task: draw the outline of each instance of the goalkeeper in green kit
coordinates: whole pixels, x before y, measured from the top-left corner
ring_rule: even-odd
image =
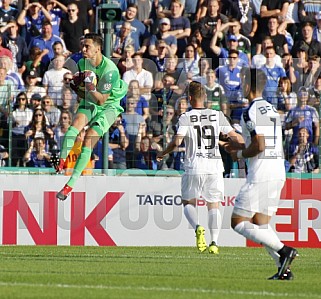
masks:
[[[91,156],[92,151],[98,141],[109,129],[123,109],[120,105],[120,100],[127,94],[127,84],[121,80],[119,72],[115,64],[109,59],[102,55],[102,48],[103,42],[100,35],[93,33],[87,33],[85,37],[82,48],[83,58],[79,60],[78,64],[79,72],[78,77],[74,76],[71,88],[76,92],[80,99],[79,108],[71,126],[69,128],[64,137],[59,160],[55,167],[58,173],[62,171],[65,160],[74,143],[77,136],[85,126],[88,126],[82,146],[82,151],[78,158],[72,175],[61,191],[57,193],[56,197],[61,200],[65,200],[71,192],[75,183],[85,168]],[[92,72],[96,74],[95,78]]]

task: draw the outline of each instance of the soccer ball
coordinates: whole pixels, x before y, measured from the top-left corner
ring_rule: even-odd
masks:
[[[93,71],[89,70],[84,70],[86,71],[76,72],[73,76],[72,80],[70,83],[71,87],[75,90],[85,91],[85,83],[91,83],[96,86],[97,84],[97,77],[95,73]]]

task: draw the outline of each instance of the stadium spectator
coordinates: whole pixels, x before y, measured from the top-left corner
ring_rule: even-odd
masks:
[[[43,23],[46,22],[50,23],[52,19],[48,11],[38,2],[31,2],[26,5],[20,13],[17,19],[18,26],[25,26],[26,36],[25,36],[27,44],[29,45],[30,41],[34,38],[40,35],[43,29]],[[43,49],[44,47],[40,48]]]
[[[59,36],[60,34],[59,28],[61,21],[63,18],[65,13],[67,13],[67,7],[63,4],[60,2],[56,0],[44,0],[46,9],[49,13],[51,17],[51,22],[53,30],[53,34]]]
[[[13,70],[13,65],[12,60],[10,57],[6,56],[2,56],[1,58],[0,56],[0,63],[1,67],[5,68],[7,72],[6,79],[12,82],[13,84],[13,88],[11,92],[14,93],[14,92],[23,91],[25,90],[24,83],[19,73],[14,71]]]
[[[139,81],[140,91],[141,95],[145,97],[148,101],[150,99],[151,95],[151,90],[153,86],[153,78],[152,73],[148,71],[143,68],[143,59],[141,54],[137,53],[135,53],[132,58],[133,60],[133,65],[134,65],[132,69],[125,72],[122,78],[128,85],[130,81],[135,79]]]
[[[63,87],[61,97],[62,101],[61,105],[57,106],[61,111],[67,111],[71,113],[73,117],[76,113],[77,107],[78,107],[78,103],[74,93],[71,89],[67,87]]]
[[[298,133],[300,128],[304,127],[308,130],[309,136],[308,141],[313,143],[317,146],[319,139],[319,117],[318,113],[315,108],[307,105],[308,98],[309,94],[307,89],[305,87],[301,87],[298,93],[298,105],[289,111],[285,120],[285,127],[287,130],[292,129],[293,131],[293,135],[291,141],[291,146],[298,144]]]
[[[216,76],[218,79],[218,83],[223,87],[225,94],[229,111],[230,109],[230,118],[232,119],[232,123],[239,123],[243,107],[248,105],[248,103],[243,101],[243,93],[241,83],[241,67],[238,62],[239,56],[239,50],[229,50],[229,64],[227,65],[221,66],[215,70]]]
[[[126,131],[128,135],[128,147],[126,148],[126,152],[127,168],[131,168],[134,167],[133,160],[134,162],[134,156],[136,136],[137,136],[139,129],[141,123],[145,124],[145,120],[143,116],[139,114],[135,111],[137,104],[137,102],[135,98],[128,96],[126,102],[126,109],[124,113],[122,113],[122,118],[124,122],[126,125]]]
[[[40,108],[35,108],[33,114],[32,119],[28,125],[24,128],[24,133],[29,147],[31,146],[31,142],[36,138],[39,137],[44,138],[45,142],[45,149],[48,150],[53,146],[54,142],[54,134],[51,127],[50,126],[46,124],[46,119],[44,113],[44,111]]]
[[[129,45],[124,48],[124,49],[122,57],[119,60],[117,64],[117,66],[119,70],[121,77],[127,71],[132,69],[134,66],[132,57],[135,53],[134,47],[131,45]]]
[[[179,62],[177,66],[177,69],[181,69],[183,74],[185,74],[186,78],[191,81],[193,76],[198,75],[200,71],[199,68],[199,62],[200,58],[194,46],[190,44],[186,46],[184,56],[183,54],[184,59],[181,59],[184,61]]]
[[[260,68],[264,65],[266,64],[266,55],[265,57],[266,49],[269,47],[274,47],[271,37],[267,36],[262,40],[262,50],[260,54],[257,54],[252,57],[251,67],[254,68]],[[280,56],[276,54],[274,57],[275,63],[278,66],[282,67],[282,61]]]
[[[27,72],[25,81],[26,83],[25,87],[25,91],[27,95],[28,101],[28,103],[30,103],[32,95],[35,94],[40,94],[41,96],[42,97],[46,95],[46,89],[43,87],[37,85],[38,81],[39,75],[36,70],[31,70]]]
[[[59,152],[62,147],[63,138],[65,134],[70,126],[72,121],[72,115],[69,111],[65,110],[61,112],[59,123],[54,130],[54,138],[59,150]]]
[[[153,55],[152,54],[151,59],[155,64],[157,68],[157,72],[164,73],[166,65],[166,57],[168,57],[170,49],[168,48],[170,48],[163,40],[159,40],[156,45],[156,47],[157,55]]]
[[[53,60],[53,64],[54,68],[49,70],[45,72],[42,83],[43,83],[43,85],[46,89],[47,93],[52,99],[55,105],[61,105],[61,94],[64,83],[63,80],[64,76],[66,73],[70,73],[68,69],[63,68],[65,62],[65,58],[63,55],[59,55]]]
[[[142,96],[140,95],[139,84],[138,80],[131,80],[129,83],[128,88],[128,92],[126,96],[121,100],[121,106],[123,107],[125,112],[126,112],[127,102],[127,98],[130,97],[134,99],[136,103],[135,108],[135,112],[136,112],[141,115],[142,115],[145,121],[150,117],[149,108],[149,104],[146,99]]]
[[[3,35],[1,32],[0,37],[0,58],[3,57],[10,57],[8,58],[12,59],[12,54],[8,48],[3,47]]]
[[[27,95],[25,92],[21,92],[17,95],[16,99],[12,114],[12,150],[11,154],[12,160],[12,166],[22,166],[22,159],[24,154],[26,150],[26,145],[24,131],[24,127],[28,125],[32,119],[33,111],[27,107],[27,103],[28,103],[27,99]]]
[[[18,10],[17,8],[12,6],[12,0],[2,0],[2,4],[0,8],[0,28],[1,28],[7,25],[9,21],[17,19],[18,14]]]
[[[308,57],[315,55],[316,55],[321,58],[321,45],[318,41],[313,39],[313,30],[314,26],[310,23],[306,23],[302,25],[302,30],[301,28],[302,34],[302,39],[297,40],[294,45],[291,52],[294,58],[295,57],[296,57],[298,50],[301,48],[305,49],[308,55]]]
[[[114,30],[116,34],[120,31],[122,26],[123,22],[127,22],[130,23],[131,27],[131,37],[134,41],[135,52],[141,53],[141,54],[145,52],[147,48],[143,43],[144,39],[148,37],[148,34],[147,29],[143,23],[136,18],[138,10],[138,6],[134,3],[130,3],[127,7],[127,9],[124,16],[123,15],[122,21],[116,22],[114,25]]]
[[[200,83],[203,85],[207,84],[206,83],[206,74],[207,72],[210,68],[210,64],[209,60],[205,58],[200,58],[198,62],[199,73],[197,75],[193,75],[192,77],[192,81],[195,81]]]
[[[52,47],[52,46],[55,41],[59,41],[63,44],[64,48],[64,51],[66,51],[65,43],[64,42],[60,37],[53,34],[52,31],[52,26],[50,22],[46,20],[42,23],[42,27],[41,34],[39,35],[34,37],[31,41],[29,45],[29,49],[30,49],[35,46],[39,48],[43,51],[45,48],[49,51],[45,54],[47,55],[42,56],[41,61],[43,63],[45,68],[49,66],[50,60],[54,58],[54,53]]]
[[[273,44],[277,55],[281,56],[285,53],[289,53],[287,41],[284,35],[283,34],[279,34],[278,30],[279,28],[279,24],[278,17],[276,16],[271,16],[268,21],[268,31],[261,34],[261,37],[259,41],[256,46],[256,52],[257,54],[261,53],[261,43],[263,39],[267,35],[271,37],[272,41]]]
[[[112,49],[113,49],[112,56],[112,57],[119,58],[123,57],[126,47],[130,46],[134,47],[135,43],[134,39],[131,36],[131,24],[126,21],[122,23],[120,30],[116,33],[113,34]],[[135,52],[135,48],[134,48],[134,52]]]
[[[7,162],[9,157],[9,154],[5,147],[2,145],[0,145],[0,166],[3,167],[7,166]]]
[[[288,77],[281,77],[279,80],[278,84],[277,97],[277,109],[279,113],[284,115],[285,111],[288,110],[286,107],[290,107],[293,108],[297,103],[297,98],[296,93],[292,92],[291,83]],[[282,117],[281,115],[281,119],[282,121]]]
[[[178,87],[175,83],[175,78],[168,74],[165,74],[162,80],[162,84],[161,88],[157,89],[154,90],[149,104],[149,108],[151,117],[151,121],[152,120],[160,122],[162,121],[163,111],[164,105],[168,105],[169,104],[174,106],[178,97],[181,95],[177,93]]]
[[[151,141],[149,137],[145,136],[141,138],[141,141],[139,145],[140,145],[138,150],[135,151],[134,167],[139,169],[150,170],[157,170],[158,168],[158,162],[156,158],[157,156],[157,152],[156,150],[151,148]]]
[[[309,88],[309,96],[308,105],[313,107],[317,109],[315,110],[319,111],[320,106],[321,92],[321,75],[319,75],[315,81],[314,85],[313,86]]]
[[[290,150],[290,156],[289,163],[290,165],[289,172],[300,173],[319,173],[319,151],[318,146],[308,141],[309,137],[309,132],[305,127],[301,127],[298,132],[298,143],[293,149],[293,151]]]
[[[223,87],[219,84],[217,82],[215,72],[215,71],[211,69],[207,71],[206,76],[206,83],[204,86],[206,90],[206,95],[207,95],[205,104],[206,108],[213,109],[213,110],[222,111],[224,115],[228,115],[227,104],[225,94]]]
[[[182,12],[183,8],[182,3],[178,0],[172,0],[171,5],[171,14],[170,19],[171,25],[169,33],[170,34],[176,37],[177,41],[177,55],[179,58],[183,57],[183,54],[187,45],[187,38],[190,36],[191,32],[190,22],[188,18],[182,16]]]
[[[218,20],[221,23],[227,23],[228,19],[225,15],[221,14],[219,8],[219,1],[215,0],[211,1],[207,1],[207,6],[206,15],[199,20],[199,27],[202,38],[202,43],[201,41],[202,49],[206,52],[206,57],[214,59],[212,68],[216,68],[219,64],[217,58],[217,56],[215,56],[210,48],[210,44],[214,33],[216,32],[217,28]],[[218,38],[222,38],[221,34]]]
[[[282,65],[286,73],[286,75],[289,79],[291,83],[292,84],[296,83],[297,79],[298,72],[296,71],[294,67],[292,55],[290,53],[286,53],[282,55]]]
[[[313,36],[312,34],[313,40],[314,40],[318,41],[320,44],[321,40],[321,11],[319,11],[315,16],[315,18],[317,22],[316,26],[313,29]]]
[[[286,77],[286,75],[285,70],[281,67],[277,66],[275,62],[275,55],[276,55],[274,47],[267,47],[265,53],[266,60],[266,64],[261,67],[261,69],[266,75],[267,76],[266,85],[264,89],[263,95],[264,99],[268,101],[270,103],[277,109],[277,96],[276,96],[278,85],[279,79],[282,77]]]
[[[25,62],[26,68],[25,72],[23,75],[25,79],[25,74],[28,74],[31,70],[35,70],[38,75],[38,82],[41,82],[44,73],[47,69],[47,66],[42,63],[42,58],[48,54],[50,50],[46,49],[42,50],[38,47],[31,47],[29,50],[29,60]]]
[[[181,96],[181,97],[177,99],[174,107],[175,109],[175,113],[172,121],[175,126],[178,124],[179,117],[184,113],[187,112],[190,106],[189,107],[189,102],[187,96]]]
[[[32,93],[29,104],[29,108],[34,111],[37,109],[41,109],[41,102],[42,98],[41,94],[37,93],[34,93],[33,95]],[[29,102],[29,97],[28,100]]]
[[[59,32],[60,30],[60,36],[65,42],[66,47],[69,52],[74,53],[79,52],[79,38],[89,32],[88,26],[87,24],[87,20],[79,18],[78,13],[79,11],[78,6],[75,2],[68,4],[67,8],[68,16],[66,19],[62,19],[60,25]]]
[[[287,24],[286,28],[287,32],[289,32],[293,39],[296,39],[298,34],[297,31],[298,31],[300,27],[300,23],[298,11],[299,10],[298,7],[301,0],[295,0],[290,2],[288,7],[286,15],[284,21]]]
[[[301,84],[309,88],[313,86],[317,78],[320,74],[321,73],[320,64],[320,57],[313,55],[308,58],[308,67],[303,75],[303,80],[304,80]]]
[[[35,137],[30,143],[28,150],[25,153],[23,159],[24,162],[27,167],[35,167],[39,168],[47,167],[51,167],[50,160],[50,153],[46,151],[45,143],[45,139],[42,137]]]
[[[157,33],[151,36],[149,43],[148,51],[150,56],[157,56],[158,52],[156,46],[157,48],[158,41],[163,40],[167,46],[167,50],[168,54],[173,55],[175,55],[177,51],[177,38],[169,33],[170,29],[170,20],[167,18],[161,18],[159,22],[159,29]]]
[[[126,150],[129,144],[128,134],[124,126],[121,115],[120,114],[112,125],[109,130],[109,146],[113,152],[113,166],[112,164],[113,169],[127,169],[126,158]]]
[[[13,70],[21,74],[25,71],[25,67],[24,63],[26,62],[29,55],[29,51],[25,39],[19,35],[19,28],[17,24],[16,20],[10,20],[5,26],[0,28],[0,32],[3,33],[2,40],[3,45],[8,49],[9,49],[12,55],[13,65]],[[10,57],[10,55],[5,55]]]
[[[42,98],[42,108],[45,114],[45,116],[49,123],[50,127],[54,130],[57,125],[58,125],[61,113],[61,111],[54,105],[53,101],[50,96],[46,95],[46,96]]]
[[[244,66],[248,67],[249,65],[249,59],[247,55],[242,51],[238,49],[239,47],[239,41],[237,36],[231,34],[227,36],[227,39],[228,43],[227,48],[217,46],[217,42],[219,34],[222,33],[223,28],[228,28],[228,27],[230,23],[225,24],[221,26],[221,22],[218,22],[216,31],[211,41],[210,46],[211,50],[220,58],[219,63],[220,65],[224,65],[228,64],[229,51],[234,50],[238,51],[238,57],[237,61],[239,66]],[[234,25],[233,26],[238,24],[239,23],[235,22],[230,24]]]

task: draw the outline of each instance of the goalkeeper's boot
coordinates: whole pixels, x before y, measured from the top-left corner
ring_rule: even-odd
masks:
[[[73,188],[67,185],[65,185],[62,190],[61,190],[57,193],[56,198],[57,198],[63,201],[68,197],[71,192]]]
[[[60,158],[58,163],[55,165],[55,169],[57,174],[59,173],[63,173],[62,172],[64,168],[64,163],[65,163],[64,159]]]
[[[200,252],[204,252],[207,248],[206,240],[205,239],[205,230],[203,226],[198,225],[195,232],[196,232],[196,243],[197,247]]]
[[[280,268],[279,268],[277,273],[267,279],[270,280],[293,280],[294,278],[294,276],[291,270],[289,269],[291,268],[287,268],[287,269],[281,278],[278,274],[280,270]]]
[[[298,254],[297,250],[294,248],[286,246],[284,246],[281,250],[277,251],[280,256],[279,260],[281,265],[278,273],[279,279],[282,279],[284,275],[294,259]]]
[[[219,249],[217,245],[213,240],[209,246],[209,253],[212,254],[219,254]]]

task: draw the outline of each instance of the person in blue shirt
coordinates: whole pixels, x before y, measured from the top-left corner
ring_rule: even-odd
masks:
[[[225,94],[230,110],[230,116],[232,120],[232,123],[239,123],[244,106],[245,107],[249,104],[245,101],[243,101],[243,93],[241,83],[241,73],[242,67],[238,64],[239,56],[239,51],[234,49],[229,51],[229,65],[224,65],[219,67],[215,70],[216,78],[218,78],[218,83],[223,87]]]
[[[241,66],[249,67],[249,58],[247,54],[238,49],[239,44],[238,43],[238,37],[232,34],[227,36],[227,48],[221,47],[217,45],[217,42],[219,37],[222,33],[222,28],[220,27],[226,28],[226,26],[221,26],[221,22],[218,22],[217,26],[217,30],[215,32],[211,41],[210,46],[211,50],[219,57],[219,63],[220,65],[224,65],[228,64],[229,50],[237,50],[238,52],[239,59],[238,60],[238,65]]]
[[[41,137],[36,137],[30,144],[30,146],[26,152],[23,159],[26,164],[26,166],[31,167],[43,168],[46,167],[51,167],[50,160],[50,153],[46,152],[45,147],[45,139]]]
[[[267,78],[266,84],[263,93],[263,98],[273,105],[277,110],[278,107],[278,98],[277,93],[278,89],[279,79],[283,77],[286,77],[286,74],[284,68],[276,65],[275,63],[275,59],[274,58],[276,54],[274,47],[270,46],[272,47],[267,47],[265,53],[266,60],[266,64],[261,67],[262,71],[266,74]]]
[[[61,42],[63,46],[64,52],[66,51],[66,47],[64,42],[60,37],[53,34],[52,31],[52,26],[50,22],[46,20],[42,23],[42,30],[41,35],[34,37],[31,41],[29,45],[29,50],[33,47],[37,47],[41,49],[42,50],[47,49],[49,52],[45,55],[42,58],[41,62],[45,65],[49,65],[50,61],[54,58],[54,52],[52,46],[52,45],[57,41]]]

